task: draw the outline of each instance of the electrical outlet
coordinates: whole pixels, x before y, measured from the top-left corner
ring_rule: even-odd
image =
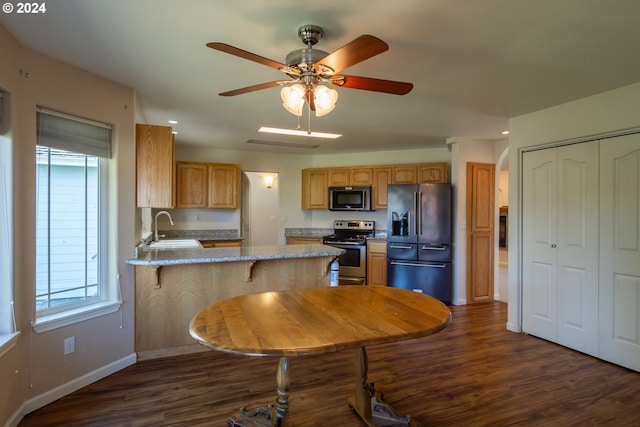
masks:
[[[64,341],[64,355],[72,354],[75,350],[75,337],[71,336],[73,337],[66,338]]]

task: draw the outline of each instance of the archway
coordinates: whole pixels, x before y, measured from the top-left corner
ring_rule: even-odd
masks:
[[[495,224],[499,225],[495,229],[495,248],[494,253],[498,255],[494,257],[494,299],[506,303],[508,300],[508,249],[507,241],[508,225],[508,218],[507,214],[509,201],[508,196],[508,161],[509,147],[507,146],[500,155],[496,165],[496,190],[495,205],[496,219]]]

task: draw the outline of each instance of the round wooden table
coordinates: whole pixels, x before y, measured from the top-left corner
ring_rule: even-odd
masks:
[[[429,296],[402,289],[379,286],[364,286],[358,285],[268,292],[245,295],[221,301],[206,308],[197,314],[190,323],[190,333],[196,341],[215,350],[253,356],[280,356],[277,377],[278,392],[275,405],[251,411],[242,410],[240,418],[232,417],[228,419],[229,426],[286,426],[286,415],[288,411],[289,377],[289,357],[310,354],[319,354],[355,348],[358,379],[354,398],[349,404],[369,426],[384,425],[418,425],[408,416],[400,416],[380,399],[380,395],[367,380],[367,361],[366,346],[424,337],[444,329],[451,320],[451,313],[445,304]]]

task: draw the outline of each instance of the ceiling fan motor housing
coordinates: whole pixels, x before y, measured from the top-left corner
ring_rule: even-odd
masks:
[[[315,45],[324,34],[322,28],[318,26],[314,25],[305,25],[298,28],[298,36],[306,46]]]
[[[287,66],[305,66],[303,65],[311,66],[321,60],[329,54],[324,51],[316,49],[309,49],[301,49],[295,50],[289,53],[286,57],[285,62]]]

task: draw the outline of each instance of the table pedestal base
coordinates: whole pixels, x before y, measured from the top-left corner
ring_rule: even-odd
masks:
[[[382,394],[379,390],[375,390],[374,383],[368,383],[367,375],[368,373],[368,360],[366,348],[363,347],[356,349],[355,359],[356,375],[355,399],[349,399],[349,405],[369,427],[419,427],[423,426],[419,422],[412,420],[410,416],[401,416],[390,406],[383,401]]]
[[[286,417],[288,410],[288,400],[290,383],[289,366],[289,361],[288,357],[281,357],[279,363],[277,373],[277,392],[276,405],[271,405],[253,410],[249,411],[242,407],[241,412],[239,417],[233,416],[229,418],[227,423],[229,427],[287,427]]]
[[[355,355],[356,377],[355,398],[349,400],[349,405],[369,427],[423,427],[420,423],[412,420],[410,416],[401,416],[390,406],[384,402],[380,391],[376,390],[373,383],[368,383],[367,375],[368,369],[368,359],[365,347],[356,348]],[[242,407],[239,416],[233,416],[228,419],[228,427],[287,427],[288,401],[290,382],[288,357],[280,357],[277,373],[277,396],[275,405],[270,405],[249,411]]]

